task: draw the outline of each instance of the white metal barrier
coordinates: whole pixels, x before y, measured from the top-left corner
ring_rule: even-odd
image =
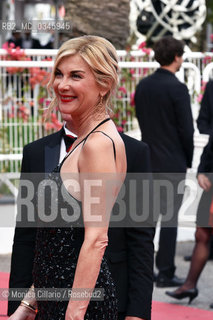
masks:
[[[13,180],[17,181],[18,180],[20,176],[19,172],[15,173],[0,173],[0,185],[1,185],[5,184],[8,188],[14,197],[16,199],[18,195],[18,187],[12,182]]]
[[[22,160],[22,154],[0,154],[0,161],[11,160]]]
[[[53,65],[53,61],[0,61],[0,67],[8,67],[29,68],[36,68],[34,67],[43,68],[51,68]],[[195,89],[198,94],[200,90],[201,78],[201,74],[199,69],[195,64],[188,62],[184,62],[180,71],[177,75],[182,82],[184,82],[184,70],[189,69],[193,70],[195,74],[194,82],[195,84]],[[160,65],[156,62],[130,62],[123,61],[119,62],[119,64],[120,68],[123,69],[129,68],[133,69],[137,69],[141,68],[142,69],[146,68],[153,69],[157,69]],[[205,71],[211,64],[210,64],[203,70]]]
[[[7,67],[19,67],[28,69],[37,67],[45,70],[50,71],[53,65],[53,61],[16,61],[0,60],[1,85],[0,88],[0,127],[8,131],[8,149],[7,154],[21,154],[24,145],[49,133],[44,128],[42,123],[38,121],[38,102],[39,84],[35,85],[33,90],[29,85],[25,93],[21,93],[22,85],[21,81],[29,82],[29,72],[22,73],[21,77],[16,74],[12,75],[7,73]],[[153,72],[160,65],[156,62],[152,61],[119,61],[120,70],[127,70],[132,71],[131,76],[131,83],[129,83],[125,94],[123,91],[115,100],[115,105],[120,104],[122,112],[122,117],[126,117],[127,121],[127,130],[132,130],[132,121],[128,114],[126,107],[130,104],[131,98],[137,84],[142,77]],[[194,119],[196,119],[199,110],[199,106],[193,96],[195,92],[198,94],[200,90],[201,80],[201,74],[199,68],[194,64],[190,62],[184,62],[181,69],[177,74],[180,80],[186,83],[191,94],[193,103],[192,108]],[[15,106],[19,105],[20,103],[24,103],[32,114],[30,121],[17,122],[12,118],[10,118],[10,109],[15,108],[14,113],[16,117],[18,111]],[[18,172],[20,168],[20,159],[11,157],[8,157],[0,161],[0,172],[6,170],[10,172]],[[209,64],[204,70],[204,76],[206,80],[210,76],[213,64]],[[41,56],[40,51],[44,51],[49,54],[48,50],[33,50],[40,58]],[[0,141],[0,152],[3,153],[3,147]],[[127,84],[122,82],[119,86],[124,86]],[[32,50],[25,50],[30,55]],[[56,54],[57,50],[53,52],[50,50],[52,54]],[[140,52],[134,52],[136,56]],[[29,107],[33,102],[33,108]],[[122,52],[125,56],[128,53]],[[45,99],[43,105],[45,108]]]
[[[140,50],[134,50],[130,51],[122,50],[117,50],[118,58],[119,56],[120,61],[125,61],[129,60],[129,57],[134,58],[136,62],[137,61],[144,61],[145,58],[146,60],[147,61],[154,61],[154,53],[152,49],[148,55],[147,53]],[[188,51],[184,53],[183,57],[185,61],[191,62],[195,64],[200,70],[204,69],[206,65],[206,61],[205,60],[209,58],[213,58],[213,52],[196,52]],[[24,49],[24,52],[27,57],[31,57],[32,60],[36,61],[40,61],[48,57],[54,58],[57,54],[58,50],[56,49]],[[6,55],[7,55],[7,51],[4,49],[0,49],[0,60],[3,60]]]
[[[5,185],[6,185],[14,197],[16,199],[18,195],[18,188],[13,181],[15,180],[16,182],[19,178],[21,173],[17,172],[11,172],[9,173],[0,173],[0,186],[4,184]],[[0,154],[0,162],[3,161],[9,160],[10,161],[21,161],[23,155],[21,154]]]
[[[32,58],[32,60],[37,61],[42,61],[40,60],[47,58],[45,57],[50,57],[54,58],[57,54],[58,50],[56,49],[23,49],[26,56]],[[0,49],[0,58],[2,61],[7,54],[8,54],[6,49]]]

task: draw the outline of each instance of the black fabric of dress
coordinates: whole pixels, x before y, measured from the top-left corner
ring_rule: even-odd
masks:
[[[72,288],[79,253],[84,237],[84,229],[75,225],[71,225],[63,227],[38,228],[37,232],[34,264],[33,271],[33,275],[35,290],[39,288]],[[95,288],[103,290],[104,294],[103,300],[91,300],[88,306],[84,319],[89,320],[118,320],[116,290],[106,259],[103,258]],[[53,301],[38,301],[38,313],[36,319],[41,320],[64,320],[68,302],[62,299],[58,299]],[[59,188],[64,187],[60,174],[61,167],[67,157],[61,163],[49,176],[49,179],[54,180]],[[70,206],[59,193],[58,200],[60,207],[66,208],[69,213]],[[107,119],[103,121],[88,134],[90,134],[104,122],[110,120]],[[89,135],[79,143],[85,142]],[[72,154],[73,149],[68,155]]]

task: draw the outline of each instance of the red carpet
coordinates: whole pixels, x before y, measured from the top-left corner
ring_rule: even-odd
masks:
[[[154,301],[153,303],[152,320],[212,320],[213,318],[213,312],[195,308],[192,307],[182,306],[174,304],[165,303]]]
[[[0,300],[0,320],[6,320],[7,318],[6,314],[7,312],[7,301],[5,300],[2,301],[2,297]],[[0,288],[8,288],[9,280],[9,273],[6,273],[0,272]]]
[[[200,309],[172,304],[153,301],[153,303],[152,320],[212,320],[213,318],[213,312]],[[10,273],[6,273],[0,272],[0,288],[8,288],[9,274]],[[7,310],[7,301],[4,301],[0,300],[0,320],[6,320],[7,318],[6,314]]]

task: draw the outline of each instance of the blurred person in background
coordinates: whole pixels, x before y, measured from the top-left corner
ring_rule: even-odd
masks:
[[[203,97],[201,102],[201,106],[198,118],[197,119],[197,126],[201,134],[205,134],[210,135],[213,130],[213,80],[209,80],[206,85]],[[213,260],[213,236],[211,236],[210,249],[209,257],[208,258],[209,260]],[[188,255],[184,257],[185,262],[186,261],[191,261],[192,255]]]
[[[31,33],[30,31],[26,31],[22,33],[18,31],[13,31],[12,34],[12,36],[8,41],[9,44],[12,43],[16,46],[14,47],[19,47],[23,49],[41,49],[42,47],[39,40],[32,37]]]
[[[173,298],[180,300],[185,298],[189,298],[189,304],[198,294],[197,283],[207,261],[209,256],[210,248],[210,243],[211,237],[213,230],[213,132],[210,137],[209,142],[205,148],[202,154],[197,176],[198,182],[200,186],[204,191],[201,198],[198,208],[197,215],[197,226],[195,236],[195,244],[191,258],[191,262],[188,274],[184,283],[181,287],[174,291],[167,291],[166,294]],[[212,303],[209,307],[213,307]]]
[[[193,152],[193,137],[194,129],[190,101],[190,97],[186,85],[180,82],[174,74],[180,69],[183,61],[184,44],[170,36],[166,36],[156,42],[154,47],[155,59],[160,64],[160,68],[150,75],[142,79],[136,88],[135,99],[136,114],[141,131],[143,141],[148,144],[150,148],[152,169],[154,174],[154,180],[165,181],[170,185],[169,191],[174,192],[173,196],[168,198],[165,189],[157,195],[161,204],[161,208],[156,214],[161,213],[161,224],[159,244],[159,248],[156,257],[156,266],[158,270],[158,275],[156,275],[156,287],[167,287],[178,286],[183,283],[183,279],[178,278],[175,274],[175,254],[176,246],[178,214],[182,201],[183,195],[177,192],[178,185],[184,179],[187,168],[191,167]],[[172,215],[167,222],[167,213],[171,208]]]

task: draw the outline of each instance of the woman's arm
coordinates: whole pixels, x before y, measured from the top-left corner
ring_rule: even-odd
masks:
[[[80,183],[81,187],[81,195],[85,233],[84,241],[80,251],[73,286],[73,290],[84,289],[88,289],[88,292],[92,292],[95,286],[100,269],[101,262],[108,242],[108,228],[110,213],[122,183],[121,180],[116,184],[114,180],[112,185],[108,189],[107,184],[109,177],[113,175],[117,180],[117,174],[116,163],[114,157],[112,142],[107,138],[102,135],[97,135],[91,137],[83,147],[79,160]],[[86,312],[90,299],[81,300],[75,301],[71,298],[68,305],[65,320],[83,320]],[[94,191],[90,193],[93,198],[88,199],[89,190]],[[92,204],[93,200],[97,204]],[[119,155],[117,161],[119,161]]]
[[[19,306],[16,310],[10,317],[8,320],[34,320],[37,312],[37,305],[35,296],[34,285],[32,285],[29,289],[23,300],[21,302]]]

